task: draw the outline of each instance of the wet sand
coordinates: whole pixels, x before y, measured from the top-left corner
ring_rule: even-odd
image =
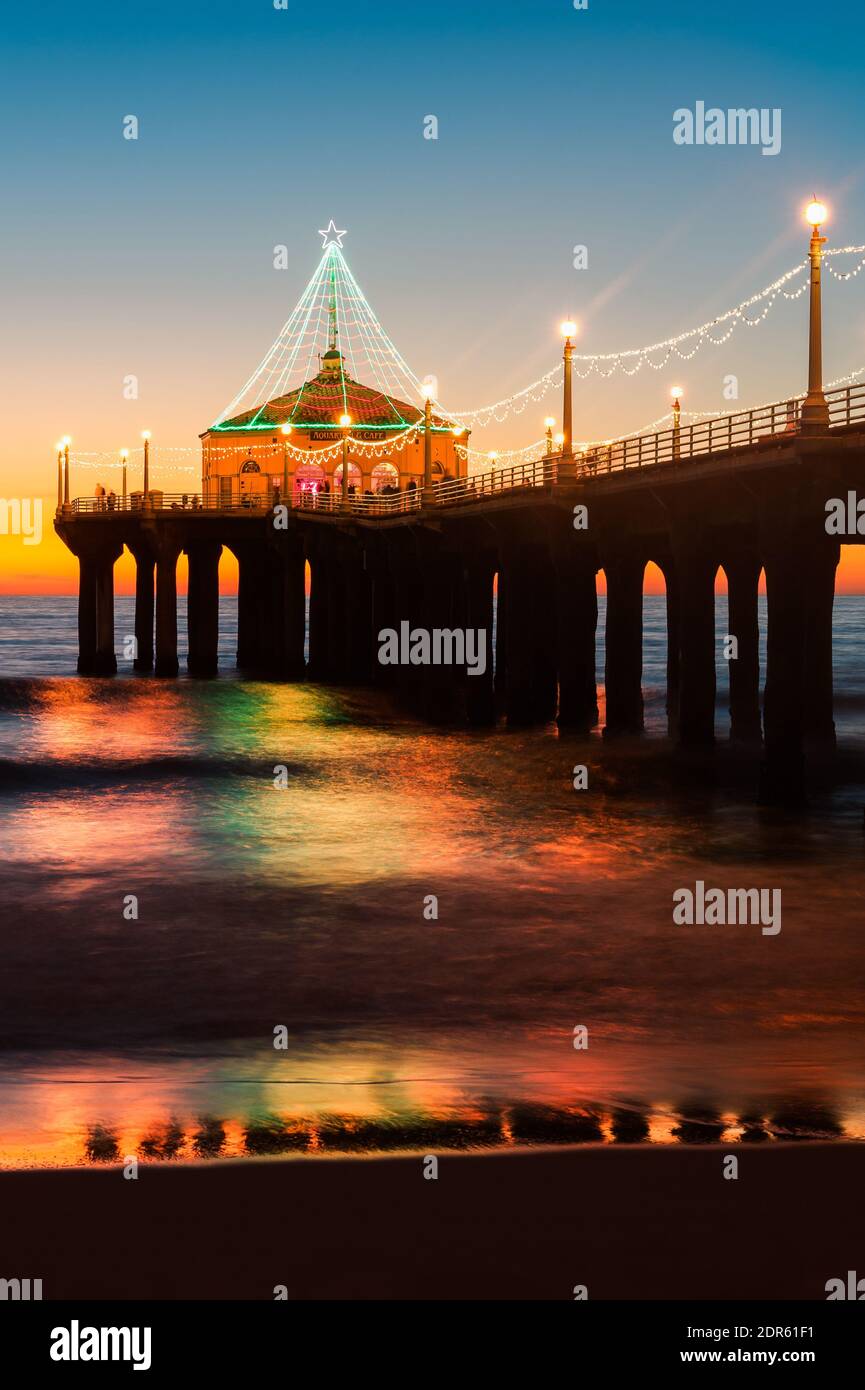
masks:
[[[498,1154],[440,1154],[438,1180],[424,1179],[422,1157],[324,1158],[141,1167],[137,1181],[124,1180],[120,1167],[0,1173],[4,1276],[42,1278],[44,1299],[273,1299],[275,1285],[286,1285],[289,1299],[572,1299],[575,1284],[587,1285],[589,1299],[825,1299],[825,1281],[861,1266],[865,1244],[865,1145],[772,1143],[764,1145],[549,1150]],[[725,1153],[739,1157],[738,1181],[722,1177]]]

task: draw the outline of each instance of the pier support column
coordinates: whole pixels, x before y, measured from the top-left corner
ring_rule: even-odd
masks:
[[[347,545],[343,538],[331,538],[326,557],[328,603],[326,615],[328,650],[326,679],[339,685],[349,683],[349,609],[352,597],[349,576],[350,563]]]
[[[678,580],[679,631],[678,636],[679,666],[679,703],[677,721],[677,738],[682,747],[707,747],[714,743],[716,681],[715,668],[714,582],[717,566],[698,537],[689,537],[675,545],[675,558]]]
[[[187,550],[189,567],[187,613],[188,646],[187,665],[190,674],[200,677],[210,677],[217,674],[218,663],[219,591],[219,562],[222,550],[221,543],[203,541],[189,546]]]
[[[557,703],[556,642],[556,602],[555,577],[549,555],[542,545],[521,546],[514,545],[510,550],[505,566],[507,578],[507,673],[506,716],[509,727],[521,727],[545,723],[556,717]]]
[[[136,581],[134,631],[136,642],[136,655],[133,662],[134,670],[147,673],[153,669],[154,659],[154,580],[155,558],[151,550],[139,549],[133,552],[136,564]]]
[[[503,557],[499,555],[495,592],[495,611],[496,621],[495,640],[496,652],[493,688],[494,715],[497,719],[505,714],[507,703],[507,659],[508,637],[507,606],[507,581]]]
[[[349,585],[348,600],[348,631],[347,636],[348,678],[355,684],[367,685],[373,681],[378,647],[373,630],[373,585],[364,550],[355,542],[347,576]]]
[[[559,691],[558,723],[560,727],[586,733],[597,724],[599,715],[597,699],[596,664],[596,640],[598,612],[595,559],[586,554],[573,554],[566,558],[559,552],[555,557],[557,597],[557,656]]]
[[[260,673],[266,664],[265,635],[268,607],[267,599],[265,555],[261,546],[244,543],[233,548],[237,558],[239,570],[238,587],[238,611],[237,666],[239,670],[251,673]]]
[[[645,562],[642,557],[620,556],[603,561],[607,584],[607,604],[605,637],[606,651],[605,673],[606,703],[605,737],[641,733],[645,727],[641,684],[642,668],[642,609]]]
[[[311,645],[325,646],[325,661],[316,660],[316,679],[333,681],[339,684],[368,684],[374,677],[377,647],[373,639],[372,584],[361,545],[353,536],[330,536],[325,547],[319,547],[313,581],[313,593],[318,582],[320,593],[316,601],[315,622],[311,622]]]
[[[763,712],[764,722],[765,757],[760,776],[760,801],[771,804],[798,805],[805,800],[804,726],[805,646],[804,621],[807,605],[806,549],[800,537],[790,535],[787,545],[778,540],[766,557],[765,567],[767,588],[767,670]]]
[[[666,656],[666,690],[665,709],[667,717],[668,737],[676,738],[678,730],[680,671],[679,635],[680,625],[680,604],[679,581],[675,563],[668,559],[658,563],[665,579]]]
[[[808,587],[805,615],[806,664],[804,698],[804,736],[807,744],[828,751],[835,747],[835,731],[833,701],[833,670],[832,623],[836,571],[840,556],[840,546],[827,538],[811,548],[807,557],[808,571]]]
[[[279,608],[282,635],[280,673],[283,679],[294,681],[304,680],[306,674],[305,655],[306,609],[305,578],[305,555],[303,542],[289,542],[280,560],[279,577],[281,596]]]
[[[492,726],[495,722],[494,693],[493,614],[493,587],[494,567],[491,561],[481,559],[475,562],[466,563],[463,568],[464,601],[463,606],[466,627],[483,632],[487,666],[482,674],[470,675],[466,672],[465,689],[465,711],[468,724],[473,727]]]
[[[428,543],[421,542],[419,563],[422,586],[421,609],[418,625],[429,635],[431,660],[434,652],[434,632],[454,630],[465,627],[465,612],[464,595],[461,591],[462,571],[456,556],[442,548],[437,538],[430,538]],[[443,663],[417,667],[419,674],[420,712],[423,717],[436,724],[451,724],[463,721],[465,714],[465,693],[466,671],[465,664]],[[457,655],[452,651],[442,655]]]
[[[88,675],[111,675],[116,673],[117,665],[114,643],[114,563],[122,551],[122,546],[98,547],[79,554],[78,634],[79,640],[78,673]]]
[[[761,566],[757,555],[743,554],[723,562],[728,584],[729,634],[737,639],[737,658],[729,662],[731,739],[740,742],[759,742],[761,738],[761,722],[759,698],[759,654],[758,585]]]
[[[372,654],[371,659],[373,680],[377,685],[392,686],[398,682],[398,672],[396,667],[382,664],[378,661],[379,633],[386,630],[398,631],[398,621],[394,578],[386,556],[376,553],[372,580]]]
[[[177,603],[176,570],[179,548],[165,547],[158,553],[156,565],[156,650],[155,675],[159,677],[176,677],[179,670],[177,651]]]
[[[79,651],[77,669],[80,674],[91,675],[96,674],[97,634],[97,568],[95,560],[79,554],[78,629]]]
[[[311,573],[309,654],[308,675],[311,680],[322,683],[328,676],[328,568],[322,552],[322,547],[318,545],[311,560]]]
[[[96,672],[101,675],[116,675],[117,667],[114,632],[114,556],[101,556],[97,563],[96,591],[97,615]]]
[[[417,539],[414,534],[409,534],[392,557],[394,567],[396,620],[394,625],[399,632],[402,622],[408,622],[411,630],[425,622],[425,585]],[[399,697],[411,711],[421,712],[424,708],[426,698],[426,685],[423,668],[419,666],[401,664],[396,668]]]

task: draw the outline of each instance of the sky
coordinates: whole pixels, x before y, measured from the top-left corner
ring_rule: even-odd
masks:
[[[44,542],[0,535],[0,592],[75,592],[78,568],[51,529],[56,483],[54,442],[68,432],[75,452],[135,448],[148,427],[163,459],[195,471],[156,476],[170,490],[195,490],[198,436],[235,395],[274,338],[316,267],[329,218],[348,230],[343,253],[383,325],[417,375],[438,377],[440,398],[453,410],[471,409],[514,393],[556,364],[559,320],[575,315],[584,352],[609,352],[666,338],[722,313],[797,263],[808,250],[802,208],[815,190],[830,206],[829,247],[865,243],[865,149],[860,60],[865,28],[862,5],[768,0],[748,8],[630,0],[537,0],[415,5],[400,3],[192,0],[131,5],[44,2],[6,7],[0,76],[3,326],[0,336],[0,496],[44,498]],[[738,377],[738,409],[796,394],[806,385],[807,296],[778,302],[765,322],[665,369],[576,384],[575,434],[594,439],[637,429],[665,412],[671,384],[683,385],[688,410],[729,410],[724,378]],[[781,109],[781,149],[770,157],[751,145],[676,145],[673,112],[705,106]],[[825,377],[828,382],[865,367],[865,277],[826,286]],[[472,437],[477,448],[517,448],[541,436],[543,416],[562,414],[556,393]],[[865,592],[865,556],[847,547],[838,588]],[[72,495],[91,495],[96,481],[119,488],[119,472],[74,469]],[[138,118],[138,139],[123,139],[124,117]],[[574,268],[574,247],[587,246],[588,268]],[[273,268],[276,245],[288,247],[287,268]],[[439,138],[424,139],[426,118],[435,115]],[[128,587],[133,571],[121,561],[118,588]],[[137,399],[123,395],[128,377],[137,378]]]

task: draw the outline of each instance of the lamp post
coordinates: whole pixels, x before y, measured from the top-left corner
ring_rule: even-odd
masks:
[[[342,463],[342,507],[345,512],[350,509],[349,486],[348,441],[351,424],[351,417],[347,414],[340,416],[340,424],[343,430]]]
[[[72,440],[68,435],[63,437],[64,469],[64,484],[63,501],[64,509],[70,507],[70,481],[69,458],[69,446]]]
[[[290,505],[289,496],[288,436],[292,433],[292,426],[288,423],[284,423],[281,428],[281,432],[283,436],[283,468],[282,491],[282,499],[283,505]]]
[[[454,449],[455,477],[460,478],[460,464],[457,441],[459,441],[466,432],[465,427],[456,423],[452,428],[452,434],[454,437]],[[466,442],[466,476],[468,473],[468,446]]]
[[[814,197],[805,212],[805,218],[812,228],[809,251],[810,265],[809,375],[808,380],[808,392],[801,411],[801,429],[807,433],[819,433],[829,427],[829,410],[823,388],[822,371],[822,322],[821,277],[822,248],[827,238],[820,236],[820,229],[827,219],[827,208]]]
[[[143,476],[143,507],[149,506],[150,500],[149,494],[150,490],[149,477],[149,449],[151,434],[150,430],[144,430],[142,434],[144,453]]]
[[[57,511],[61,511],[63,500],[63,442],[59,440],[56,446],[57,452]]]
[[[431,506],[434,502],[432,462],[432,387],[425,384],[422,388],[424,399],[424,479],[422,495],[422,506]]]
[[[552,431],[555,424],[555,416],[547,416],[547,420],[544,421],[544,427],[547,432],[547,457],[552,456]]]
[[[544,422],[546,433],[546,457],[548,458],[552,455],[553,449],[553,429],[555,425],[555,417],[546,417]]]
[[[577,332],[577,324],[571,320],[564,320],[561,325],[561,334],[564,339],[563,402],[563,411],[562,432],[564,437],[563,446],[563,462],[567,465],[573,463],[572,400],[572,375],[573,339]]]
[[[674,460],[679,460],[681,452],[681,400],[684,394],[683,388],[675,385],[671,390],[673,421],[673,442],[672,451]]]
[[[126,511],[127,499],[127,463],[129,451],[125,447],[120,452],[122,464],[122,509]]]

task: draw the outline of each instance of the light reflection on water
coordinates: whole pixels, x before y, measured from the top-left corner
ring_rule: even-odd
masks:
[[[238,682],[83,681],[59,679],[0,683],[0,831],[4,912],[0,940],[0,1164],[36,1164],[373,1151],[556,1142],[726,1142],[865,1134],[861,924],[863,891],[862,787],[848,785],[799,821],[769,815],[734,793],[679,791],[652,743],[618,749],[560,739],[554,729],[517,734],[430,731],[401,717],[374,694]],[[757,927],[673,928],[671,892],[700,878],[709,885],[782,889],[783,931],[769,939]],[[857,694],[842,640],[839,728],[848,739],[859,735]],[[662,713],[660,651],[646,663],[650,715],[659,725]],[[588,763],[591,794],[573,792],[571,767]],[[589,1028],[589,1050],[574,1051],[573,1027]],[[424,918],[426,895],[438,896],[438,920]],[[122,915],[128,894],[138,897],[138,920]],[[288,768],[285,791],[272,785],[278,765]],[[277,1027],[286,1028],[286,1050],[272,1046]]]

